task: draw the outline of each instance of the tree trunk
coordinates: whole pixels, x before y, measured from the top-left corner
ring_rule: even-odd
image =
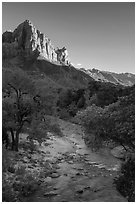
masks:
[[[20,131],[16,131],[15,140],[15,151],[18,151],[19,139],[19,135]]]
[[[14,150],[15,150],[15,142],[14,133],[12,128],[10,128],[11,135],[12,139],[12,145],[11,149]]]

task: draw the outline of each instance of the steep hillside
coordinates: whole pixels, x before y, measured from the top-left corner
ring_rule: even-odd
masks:
[[[34,73],[38,75],[38,76],[42,74],[45,78],[45,80],[50,79],[50,81],[58,87],[59,86],[69,88],[79,88],[86,87],[89,82],[93,80],[91,77],[81,71],[76,69],[72,66],[58,65],[49,61],[45,59],[42,59],[38,57],[26,59],[20,57],[16,57],[16,58],[9,59],[7,60],[3,60],[3,67],[7,68],[9,67],[13,68],[14,67],[18,67],[29,73],[34,75]]]
[[[87,69],[87,70],[83,68],[81,68],[81,72],[82,71],[87,74],[91,77],[97,81],[108,82],[115,83],[113,84],[118,84],[126,86],[131,86],[135,84],[135,75],[130,73],[119,73],[119,74],[117,73],[105,71],[101,71],[97,69],[93,68],[94,69]]]

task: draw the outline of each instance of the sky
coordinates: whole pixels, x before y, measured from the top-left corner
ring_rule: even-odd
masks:
[[[132,2],[2,2],[2,32],[9,30],[13,30],[21,23],[28,18],[33,23],[35,27],[50,38],[54,46],[61,48],[65,46],[67,49],[69,54],[70,60],[74,66],[89,69],[95,68],[101,70],[117,72],[128,72],[135,73],[135,4]]]

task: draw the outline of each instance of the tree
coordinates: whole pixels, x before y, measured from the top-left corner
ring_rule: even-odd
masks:
[[[109,135],[111,135],[111,137],[114,141],[121,145],[126,149],[127,146],[133,153],[135,148],[135,103],[135,98],[134,93],[131,93],[129,96],[121,97],[118,102],[113,104],[106,108],[105,119],[104,121],[107,121],[107,127],[105,127],[108,135],[107,136],[110,137]]]
[[[121,145],[126,149],[129,149],[134,152],[135,146],[135,99],[134,90],[132,90],[129,95],[122,97],[121,96],[117,102],[104,107],[104,108],[99,107],[93,104],[92,106],[88,107],[84,111],[78,112],[76,118],[80,120],[82,125],[84,126],[85,130],[88,134],[85,139],[90,141],[93,137],[94,134],[94,141],[99,142],[104,141],[113,140],[116,144]],[[91,140],[91,144],[93,145],[93,142]],[[94,145],[97,145],[97,143],[95,144],[94,142]]]
[[[12,149],[18,151],[19,139],[19,135],[23,129],[27,127],[27,131],[29,134],[29,138],[30,142],[37,140],[40,144],[47,133],[47,131],[55,132],[61,135],[60,127],[52,121],[48,120],[45,115],[56,115],[56,107],[57,95],[55,91],[55,95],[49,91],[45,93],[45,89],[39,85],[36,80],[32,80],[32,78],[27,75],[24,71],[19,69],[12,71],[14,70],[4,69],[3,72],[3,127],[6,132],[10,131],[12,139]],[[8,142],[6,137],[3,140]],[[3,134],[4,137],[7,134]]]
[[[92,149],[96,149],[99,148],[102,143],[102,137],[100,137],[100,133],[102,128],[101,122],[103,113],[104,112],[103,108],[99,107],[94,104],[93,105],[86,108],[85,110],[79,111],[78,112],[75,118],[76,118],[77,122],[81,124],[84,128],[85,134],[84,139],[87,145],[88,144]]]
[[[122,165],[120,174],[115,180],[116,187],[120,192],[124,196],[128,199],[129,202],[134,202],[135,198],[135,86],[132,87],[124,88],[119,95],[123,96],[118,98],[117,102],[107,105],[102,108],[98,106],[94,105],[86,108],[86,110],[78,112],[76,116],[76,120],[77,118],[83,126],[85,130],[85,140],[92,149],[97,149],[101,147],[104,141],[109,141],[116,145],[122,145],[127,152],[126,156],[125,161]],[[111,94],[112,98],[112,101],[110,96],[105,96],[109,103],[111,102],[115,99],[115,95]],[[105,102],[105,101],[101,95],[102,99],[101,105]]]
[[[35,91],[35,87],[31,79],[24,72],[19,69],[15,71],[16,70],[13,71],[8,69],[4,69],[3,72],[3,124],[7,130],[11,131],[12,141],[12,149],[18,151],[19,137],[19,135],[25,123],[29,123],[31,122],[31,118],[37,104],[34,100]]]

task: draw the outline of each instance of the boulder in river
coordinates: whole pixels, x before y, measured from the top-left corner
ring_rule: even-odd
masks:
[[[115,157],[121,159],[125,159],[126,155],[126,149],[125,151],[124,147],[120,146],[118,146],[116,147],[111,150],[111,154]]]

